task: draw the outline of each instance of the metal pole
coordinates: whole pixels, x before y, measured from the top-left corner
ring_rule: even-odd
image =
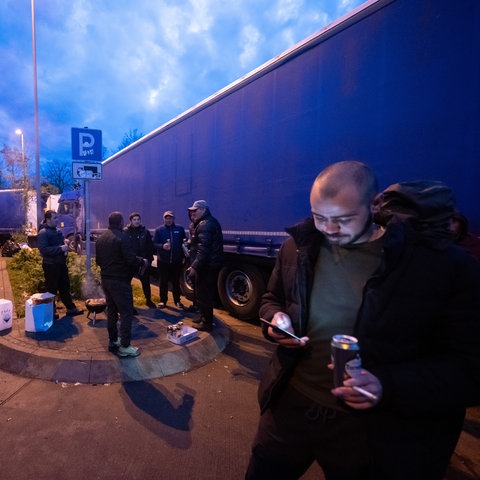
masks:
[[[40,157],[39,140],[38,109],[37,74],[36,47],[35,18],[35,4],[34,0],[31,0],[32,28],[33,75],[34,89],[34,112],[35,134],[35,174],[36,194],[37,216],[37,232],[43,218],[43,213],[41,197],[40,170]]]
[[[85,179],[84,184],[84,194],[85,216],[85,237],[86,245],[86,271],[87,279],[90,279],[91,275],[91,255],[90,232],[90,213],[89,190],[89,181]]]

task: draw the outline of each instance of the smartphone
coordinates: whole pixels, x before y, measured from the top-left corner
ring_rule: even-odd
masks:
[[[297,340],[303,341],[301,338],[290,332],[281,328],[262,318],[260,318],[260,321],[268,325],[272,328],[274,332],[279,334],[291,337]]]

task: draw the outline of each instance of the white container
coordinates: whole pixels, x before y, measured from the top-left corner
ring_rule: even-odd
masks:
[[[0,299],[0,331],[8,329],[12,327],[13,307],[11,301],[6,299]]]
[[[173,334],[167,333],[167,338],[170,342],[181,345],[198,337],[198,330],[194,328],[187,326],[183,326],[182,329],[182,335],[178,336],[177,336]]]
[[[26,301],[25,306],[25,330],[28,332],[37,332],[46,331],[53,325],[53,301],[56,296],[49,293],[42,294],[35,294]]]

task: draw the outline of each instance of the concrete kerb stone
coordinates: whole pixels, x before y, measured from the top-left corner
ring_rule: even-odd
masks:
[[[64,316],[46,332],[29,333],[25,331],[25,319],[14,316],[12,329],[0,331],[0,369],[26,377],[54,381],[97,384],[142,380],[166,376],[190,370],[213,360],[228,344],[230,337],[230,331],[220,319],[225,312],[215,310],[215,328],[211,333],[199,332],[197,338],[183,345],[175,345],[166,339],[166,326],[181,320],[188,324],[191,315],[172,307],[162,310],[136,308],[140,311],[132,327],[132,342],[141,349],[141,356],[133,358],[120,358],[107,351],[108,336],[106,330],[105,315],[98,317],[95,325],[85,315],[74,317]],[[12,300],[13,296],[7,272],[5,259],[0,257],[0,285],[4,298]]]
[[[218,355],[227,346],[229,339],[229,330],[217,321],[217,328],[209,334],[198,332],[200,337],[184,345],[177,345],[171,344],[170,348],[149,350],[148,346],[141,347],[142,353],[139,357],[131,358],[121,358],[108,352],[91,354],[86,353],[70,354],[66,355],[60,351],[43,348],[22,348],[25,346],[3,341],[7,336],[0,336],[0,369],[26,377],[55,381],[87,383],[110,383],[143,380],[171,375],[192,369],[207,363]]]

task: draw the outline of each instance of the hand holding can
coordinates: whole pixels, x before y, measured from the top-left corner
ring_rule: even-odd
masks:
[[[360,351],[357,338],[349,335],[333,335],[331,343],[331,356],[333,367],[333,372],[334,386],[339,387],[343,385],[344,380],[360,374],[362,366],[361,362]]]

